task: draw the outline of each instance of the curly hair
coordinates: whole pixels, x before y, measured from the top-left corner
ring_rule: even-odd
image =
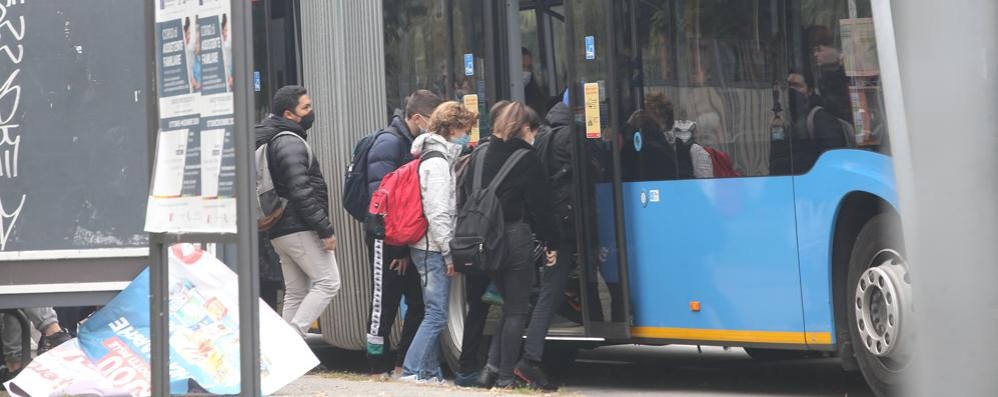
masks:
[[[455,101],[448,101],[440,105],[432,114],[430,120],[429,130],[434,133],[449,138],[455,133],[467,128],[471,127],[477,122],[479,117],[478,113],[467,109],[462,103]]]

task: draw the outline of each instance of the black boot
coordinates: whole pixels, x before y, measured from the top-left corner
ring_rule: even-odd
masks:
[[[543,370],[538,363],[525,359],[521,359],[514,369],[514,375],[528,385],[529,387],[546,391],[556,391],[559,387],[549,380]]]

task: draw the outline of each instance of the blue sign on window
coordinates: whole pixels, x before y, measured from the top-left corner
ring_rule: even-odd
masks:
[[[255,92],[259,92],[262,90],[261,75],[259,71],[254,71],[254,88]]]
[[[596,58],[595,41],[594,36],[585,36],[585,52],[587,60],[593,60]]]
[[[464,72],[466,76],[474,76],[474,59],[473,54],[464,54]]]

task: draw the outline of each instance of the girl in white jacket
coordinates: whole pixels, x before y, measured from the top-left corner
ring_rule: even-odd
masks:
[[[428,153],[437,152],[443,156],[424,159],[418,168],[423,210],[428,223],[427,232],[423,239],[411,246],[412,265],[416,267],[422,279],[425,315],[405,357],[402,380],[406,381],[444,383],[440,365],[440,351],[439,336],[447,324],[450,279],[455,273],[449,247],[456,219],[455,197],[454,164],[468,140],[468,133],[478,119],[478,114],[465,108],[462,103],[452,101],[441,104],[432,114],[428,133],[421,134],[413,143],[411,153],[415,159]]]

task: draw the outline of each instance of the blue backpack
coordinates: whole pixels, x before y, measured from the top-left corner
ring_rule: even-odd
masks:
[[[346,172],[341,203],[345,210],[355,219],[362,223],[366,221],[369,215],[368,211],[371,199],[367,175],[368,167],[368,156],[371,149],[377,140],[384,133],[399,133],[390,127],[369,134],[361,139],[355,146],[351,163]]]

